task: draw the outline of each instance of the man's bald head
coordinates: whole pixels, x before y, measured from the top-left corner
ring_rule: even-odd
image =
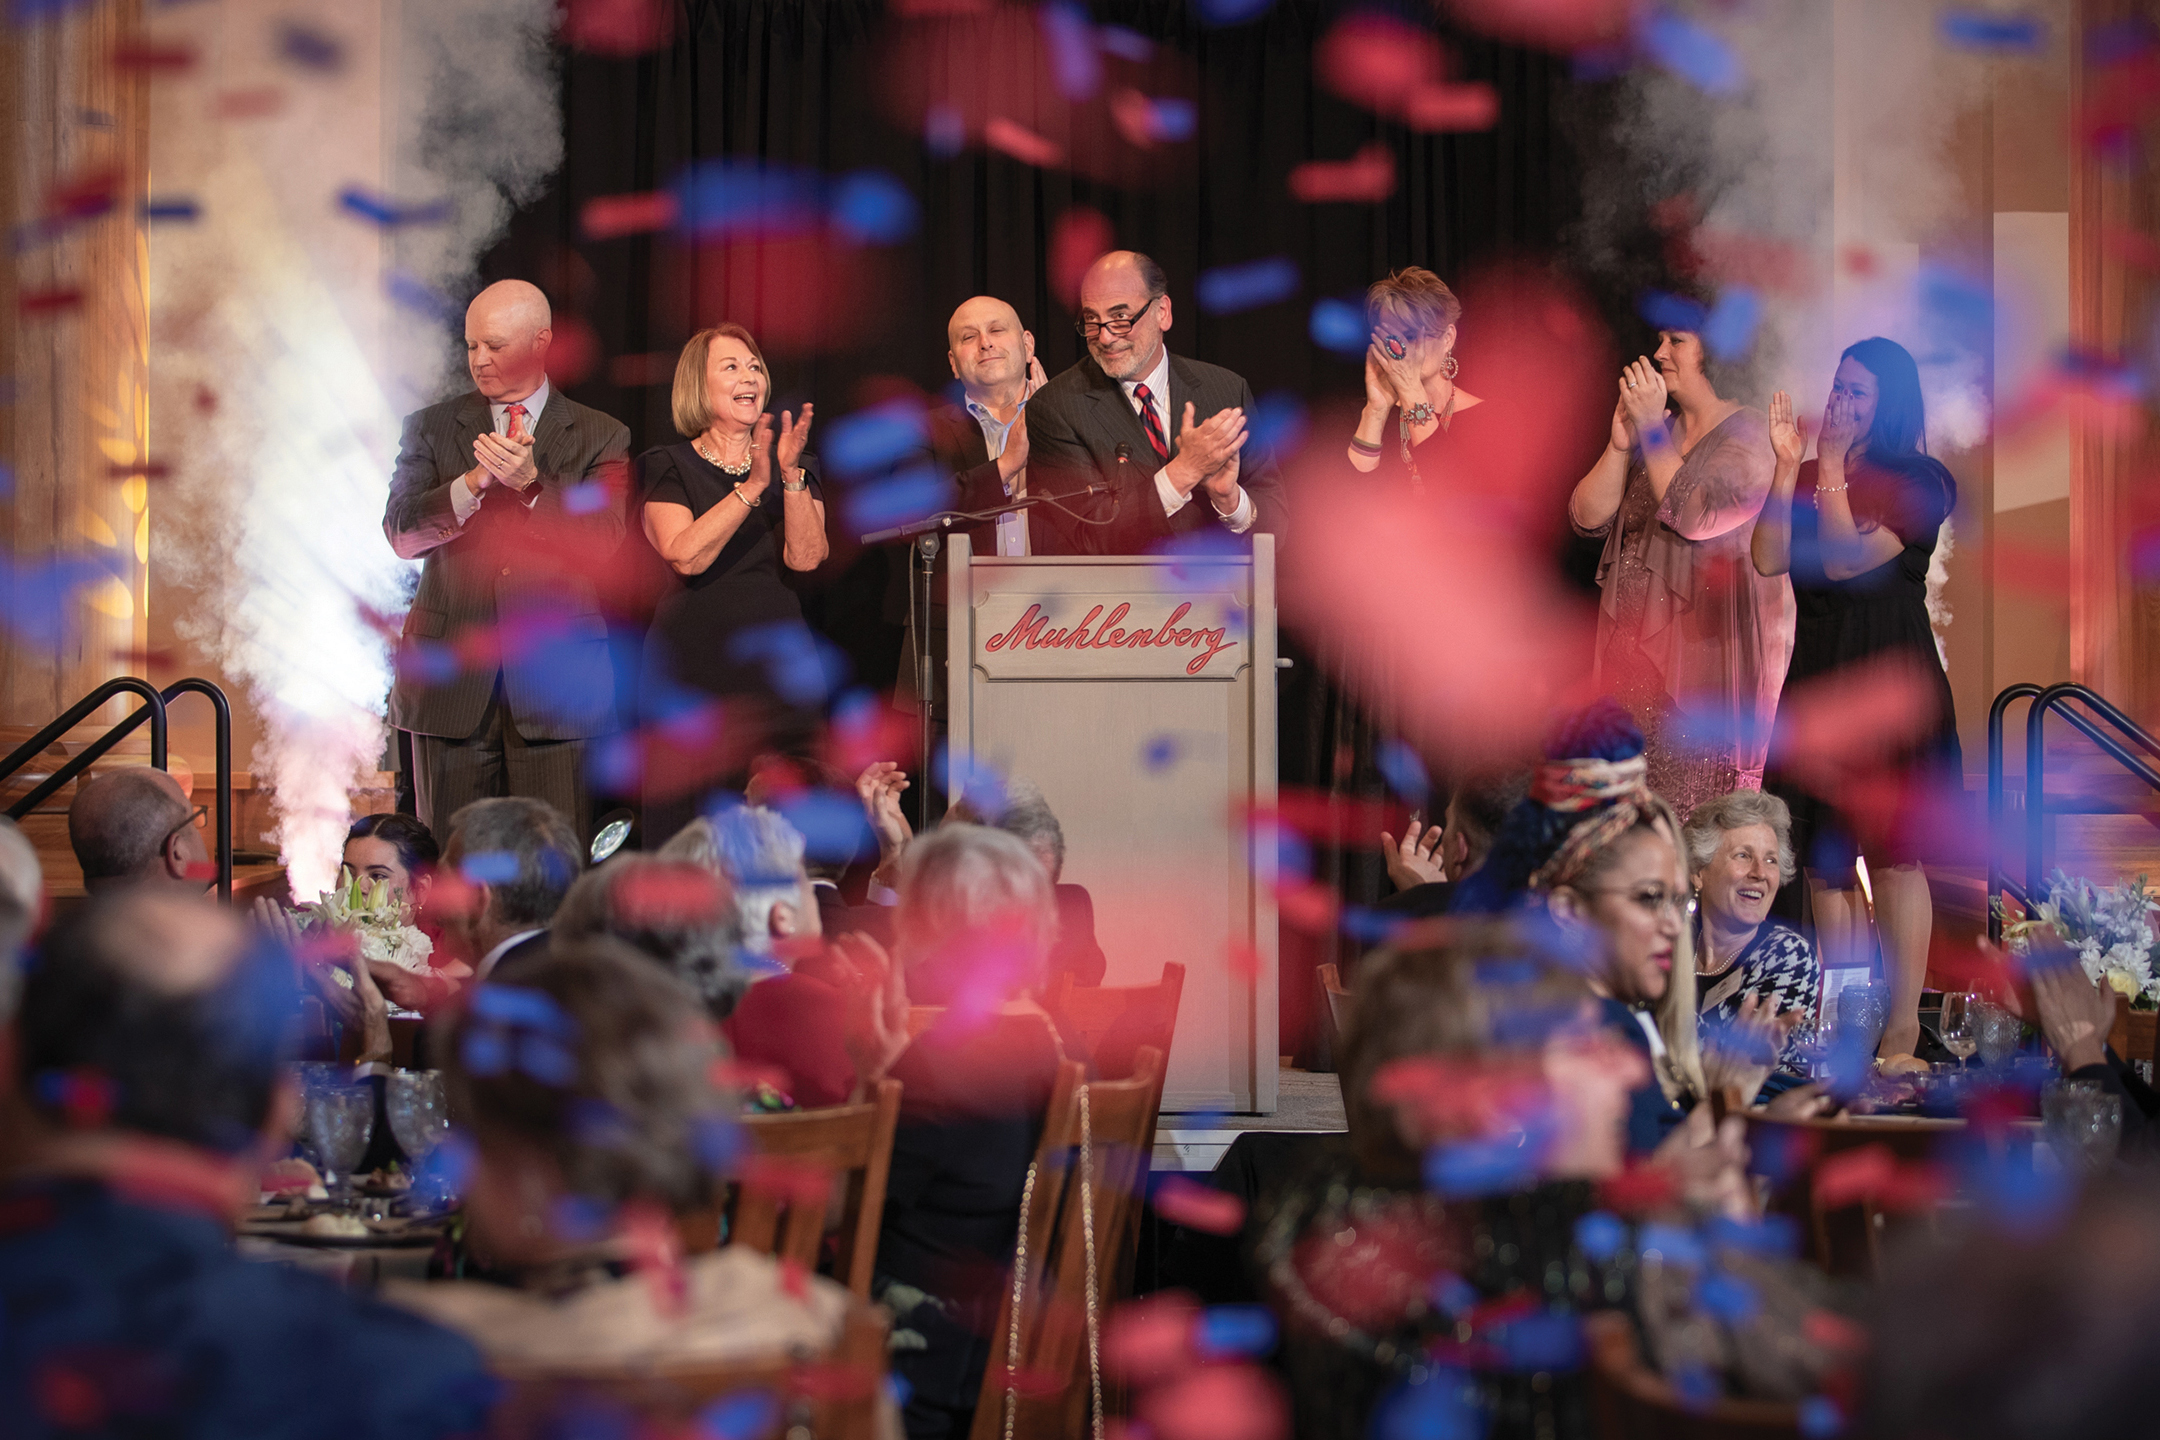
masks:
[[[1014,307],[995,297],[975,296],[960,304],[948,322],[949,361],[953,373],[978,403],[1002,405],[1016,402],[1016,390],[1026,378],[1028,364],[1033,354],[1033,337],[1022,325]]]
[[[493,403],[523,400],[537,390],[545,376],[545,362],[552,335],[552,310],[542,290],[528,282],[514,279],[489,284],[467,307],[465,335],[469,367],[477,389]]]
[[[1163,336],[1172,326],[1171,304],[1167,297],[1167,277],[1161,266],[1140,251],[1110,251],[1095,260],[1083,276],[1080,289],[1080,317],[1083,323],[1132,321],[1129,333],[1120,336],[1098,329],[1086,337],[1090,354],[1109,378],[1122,381],[1139,379],[1151,374],[1163,351]]]
[[[69,838],[89,890],[149,882],[188,883],[187,867],[208,859],[202,839],[188,822],[193,807],[171,775],[148,767],[128,767],[80,783],[68,813]]]

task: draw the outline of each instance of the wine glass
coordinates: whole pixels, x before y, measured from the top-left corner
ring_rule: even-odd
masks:
[[[2047,1085],[2042,1092],[2043,1123],[2049,1146],[2066,1169],[2074,1169],[2088,1176],[2106,1169],[2119,1151],[2122,1123],[2122,1099],[2093,1081],[2058,1080]]]
[[[416,1202],[431,1201],[437,1197],[436,1179],[426,1168],[427,1159],[447,1135],[450,1123],[443,1077],[440,1071],[399,1069],[389,1076],[385,1100],[386,1115],[393,1135],[410,1162],[414,1181],[413,1195]]]
[[[374,1101],[372,1087],[364,1085],[321,1085],[306,1097],[308,1127],[313,1144],[327,1168],[324,1177],[330,1191],[342,1204],[350,1201],[352,1194],[351,1170],[365,1154],[373,1131]]]
[[[1943,994],[1938,1037],[1944,1048],[1957,1058],[1960,1070],[1978,1048],[1980,1041],[1977,1011],[1978,997],[1974,992],[1952,992]]]

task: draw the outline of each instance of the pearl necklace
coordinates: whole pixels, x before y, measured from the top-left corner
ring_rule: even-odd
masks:
[[[723,473],[733,476],[741,476],[748,473],[751,463],[751,455],[750,446],[746,443],[744,455],[738,464],[730,465],[706,449],[703,438],[693,440],[694,451],[708,463],[713,465]]]

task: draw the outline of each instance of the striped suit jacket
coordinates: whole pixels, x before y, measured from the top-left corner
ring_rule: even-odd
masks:
[[[1160,469],[1140,418],[1118,383],[1108,377],[1090,355],[1052,379],[1028,401],[1029,493],[1067,494],[1097,481],[1115,486],[1113,494],[1070,503],[1099,524],[1060,521],[1037,553],[1147,554],[1174,538],[1221,526],[1206,496],[1197,491],[1175,516],[1165,516],[1153,476]],[[1233,371],[1172,354],[1169,363],[1170,452],[1178,454],[1185,404],[1193,403],[1197,424],[1226,408],[1242,407],[1250,417],[1255,404],[1248,384]],[[1249,439],[1240,454],[1240,482],[1254,502],[1257,513],[1253,531],[1283,536],[1287,517],[1283,483],[1275,459]],[[1129,447],[1130,463],[1121,467],[1114,456],[1120,443]]]
[[[548,741],[589,737],[618,729],[615,676],[596,581],[616,556],[625,532],[629,430],[620,422],[553,391],[533,427],[538,482],[523,493],[491,485],[462,529],[456,524],[449,487],[474,464],[473,443],[493,426],[488,401],[475,391],[407,416],[384,519],[384,532],[400,558],[424,559],[421,581],[402,632],[389,718],[394,725],[416,733],[461,738],[477,731],[500,677],[510,718],[525,739]]]

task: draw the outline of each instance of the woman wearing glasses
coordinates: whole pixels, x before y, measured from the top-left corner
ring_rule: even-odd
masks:
[[[1454,353],[1461,303],[1451,289],[1430,270],[1415,266],[1398,269],[1368,288],[1365,311],[1371,339],[1365,357],[1365,406],[1348,446],[1349,462],[1367,474],[1386,466],[1407,476],[1414,487],[1424,484],[1418,452],[1439,437],[1454,437],[1459,419],[1484,402],[1455,383],[1459,366]]]

